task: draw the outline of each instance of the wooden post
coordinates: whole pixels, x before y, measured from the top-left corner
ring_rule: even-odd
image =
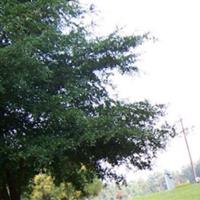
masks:
[[[181,123],[182,130],[184,137],[187,149],[190,161],[193,175],[194,179],[195,183],[196,181],[196,172],[194,166],[194,165],[191,154],[189,146],[186,135],[185,129],[183,125],[183,121],[184,120],[180,119],[180,123]]]

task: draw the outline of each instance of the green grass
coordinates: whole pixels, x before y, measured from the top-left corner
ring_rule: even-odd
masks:
[[[200,200],[200,184],[195,184],[191,185],[186,185],[180,186],[173,190],[164,192],[156,193],[150,195],[139,197],[134,198],[134,200]]]

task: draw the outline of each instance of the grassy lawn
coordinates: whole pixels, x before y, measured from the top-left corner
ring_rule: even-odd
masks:
[[[141,197],[134,198],[134,200],[200,200],[200,184],[195,184],[191,185],[188,185],[180,186],[173,190],[164,192],[156,193],[149,195]]]

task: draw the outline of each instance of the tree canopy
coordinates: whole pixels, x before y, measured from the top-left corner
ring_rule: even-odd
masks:
[[[163,114],[163,105],[152,105],[147,101],[128,104],[117,100],[111,97],[106,89],[106,82],[112,70],[118,70],[121,74],[136,72],[135,60],[137,56],[134,52],[135,48],[142,43],[144,36],[121,36],[117,33],[113,33],[105,37],[97,37],[90,33],[81,21],[87,11],[81,7],[80,2],[67,0],[0,0],[0,7],[0,200],[18,200],[32,177],[40,172],[50,172],[57,182],[65,181],[70,182],[77,188],[82,188],[86,180],[91,180],[95,176],[102,177],[109,176],[118,177],[103,165],[101,161],[109,163],[113,166],[128,162],[140,169],[150,168],[152,159],[156,154],[157,150],[164,147],[170,134],[169,126],[158,126],[157,121]],[[80,170],[83,164],[87,170]]]

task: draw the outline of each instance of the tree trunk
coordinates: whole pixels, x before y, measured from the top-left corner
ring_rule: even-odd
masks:
[[[21,198],[21,188],[20,188],[21,186],[20,181],[17,180],[17,176],[16,174],[12,174],[11,176],[11,174],[8,170],[7,173],[7,180],[9,192],[10,200],[20,200]]]
[[[10,200],[10,199],[7,187],[5,183],[4,182],[1,186],[0,184],[0,200]]]
[[[11,200],[20,200],[21,199],[21,195],[20,192],[16,187],[16,186],[11,185],[10,187],[9,185],[10,199]]]

